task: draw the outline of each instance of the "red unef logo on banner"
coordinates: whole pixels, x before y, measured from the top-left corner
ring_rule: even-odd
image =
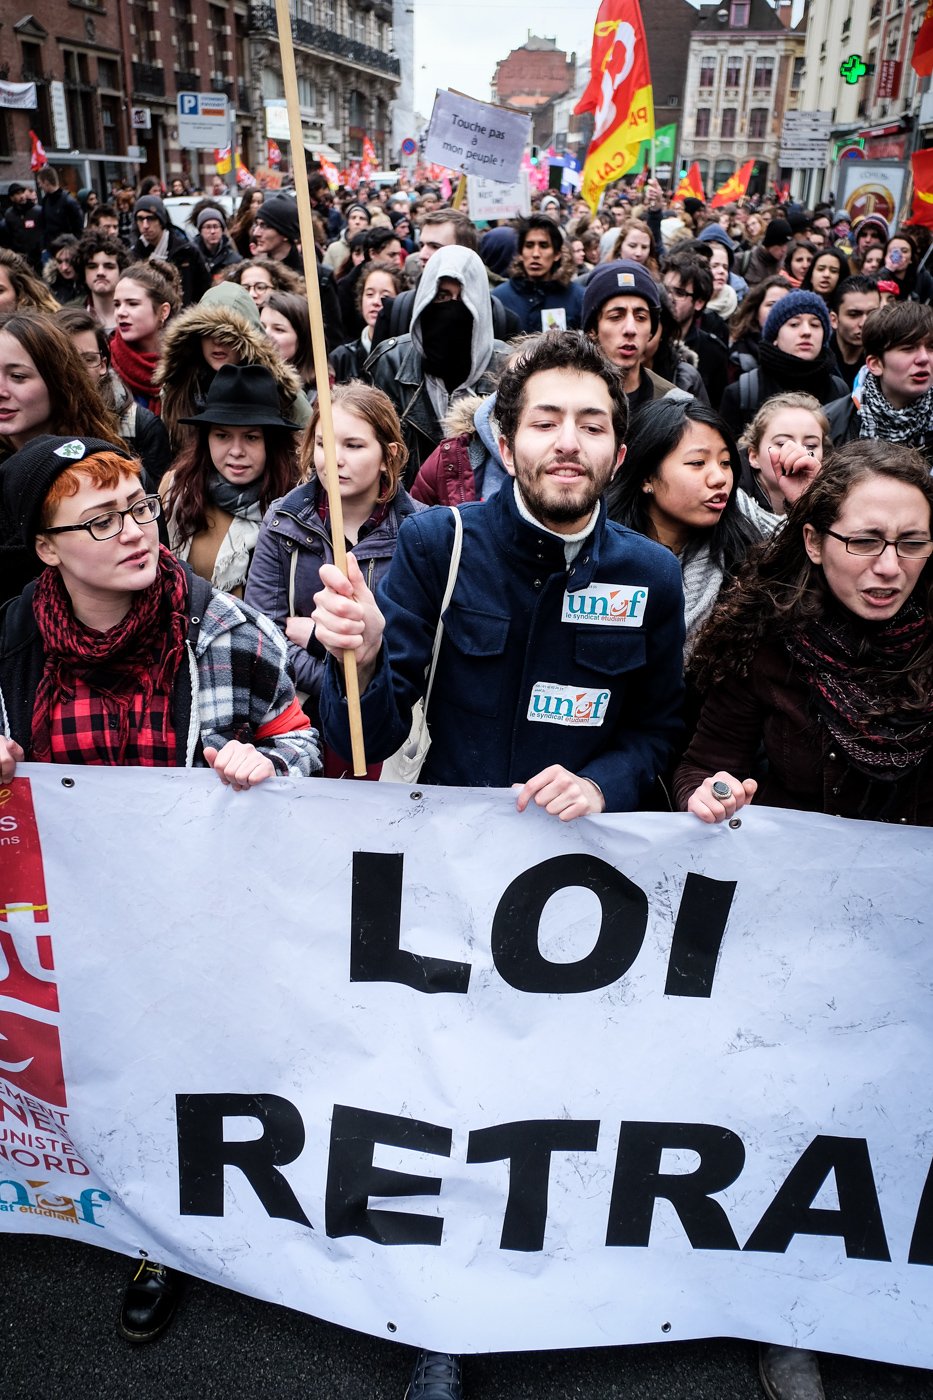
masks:
[[[0,789],[0,993],[6,1003],[19,1003],[18,1010],[0,1009],[0,1076],[19,1090],[45,1102],[65,1108],[66,1098],[58,1027],[49,1019],[59,1008],[50,935],[31,932],[31,924],[49,922],[43,863],[29,780],[20,777]],[[32,915],[30,922],[19,916],[15,932],[9,925],[12,916]],[[29,1011],[42,1013],[41,1020]],[[28,957],[25,945],[30,944]]]

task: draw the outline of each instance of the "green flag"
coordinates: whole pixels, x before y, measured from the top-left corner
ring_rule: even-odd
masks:
[[[656,129],[653,143],[654,149],[654,161],[658,164],[673,164],[676,146],[677,124],[673,123]],[[652,165],[652,141],[645,140],[640,143],[634,158],[623,174],[639,173],[644,169],[646,164]]]

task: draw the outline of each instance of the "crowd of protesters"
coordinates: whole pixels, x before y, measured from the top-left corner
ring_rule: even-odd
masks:
[[[310,184],[315,248],[303,258],[294,193],[247,190],[234,214],[206,194],[177,225],[156,182],[75,199],[48,168],[32,186],[13,183],[0,224],[0,629],[0,781],[24,761],[213,768],[223,783],[245,790],[276,774],[327,779],[351,773],[343,654],[356,652],[370,780],[404,747],[431,675],[430,748],[419,782],[515,788],[518,811],[533,803],[559,819],[669,807],[717,823],[751,802],[872,820],[933,825],[933,280],[924,265],[929,230],[836,210],[748,200],[716,211],[691,198],[674,205],[654,179],[613,187],[595,215],[580,199],[548,191],[526,217],[486,227],[430,185],[332,192],[320,174]],[[319,280],[348,571],[336,570],[305,275]],[[118,1323],[127,1340],[150,1341],[172,1321],[183,1279],[147,1259],[130,1280]],[[762,1346],[761,1383],[770,1400],[820,1400],[818,1358],[794,1348]],[[460,1358],[420,1352],[409,1400],[461,1400]],[[578,626],[575,603],[622,595],[625,617]],[[441,612],[444,642],[431,661]]]

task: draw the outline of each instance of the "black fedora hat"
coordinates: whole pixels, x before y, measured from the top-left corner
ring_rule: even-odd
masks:
[[[242,427],[250,426],[273,427],[296,430],[300,425],[283,417],[275,378],[267,368],[259,365],[224,365],[217,372],[209,388],[204,410],[198,415],[179,419],[184,424]]]

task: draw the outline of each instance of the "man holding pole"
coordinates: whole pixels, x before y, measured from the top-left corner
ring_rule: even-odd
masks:
[[[683,604],[678,562],[660,546],[607,520],[602,494],[624,459],[627,404],[619,377],[590,338],[576,331],[544,335],[501,379],[497,395],[501,456],[514,481],[489,500],[462,508],[463,552],[444,630],[428,717],[433,741],[418,782],[514,788],[520,812],[533,803],[564,822],[601,812],[635,810],[643,803],[679,732],[682,684]],[[343,753],[349,748],[349,720],[340,664],[346,650],[356,656],[367,756],[377,761],[395,752],[409,734],[414,703],[422,698],[448,576],[454,532],[452,512],[438,509],[412,518],[401,527],[397,552],[376,602],[351,555],[349,576],[324,565],[313,620],[316,637],[332,655],[321,698],[322,721],[330,744]],[[420,1352],[407,1400],[461,1400],[460,1359],[443,1353]]]

